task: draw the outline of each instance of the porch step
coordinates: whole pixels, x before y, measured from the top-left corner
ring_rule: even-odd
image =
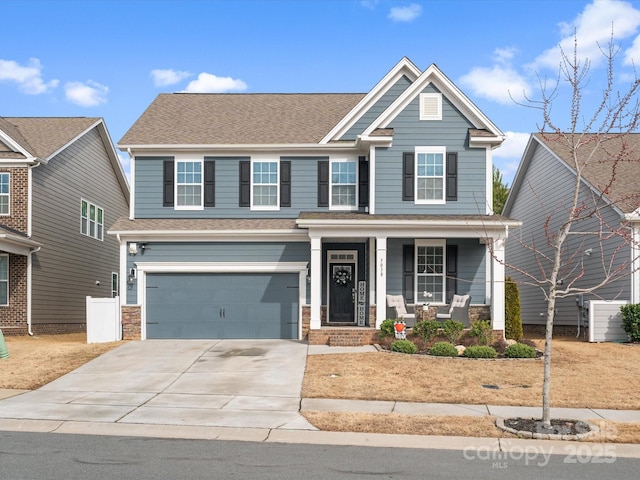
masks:
[[[310,330],[308,338],[309,344],[337,346],[356,346],[369,345],[373,343],[373,337],[376,333],[376,329],[364,327],[342,328],[338,327],[334,328],[326,328],[324,327],[318,330]]]

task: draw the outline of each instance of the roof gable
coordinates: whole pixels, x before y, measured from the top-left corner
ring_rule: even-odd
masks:
[[[633,213],[640,207],[640,189],[636,180],[640,177],[640,134],[633,133],[622,137],[612,136],[601,143],[590,148],[588,143],[578,150],[577,161],[585,165],[582,174],[582,181],[589,188],[598,193],[603,193],[609,202],[621,213]],[[520,189],[537,148],[543,148],[550,152],[557,161],[575,175],[576,171],[569,146],[563,142],[563,134],[546,134],[534,133],[530,138],[515,176],[503,213],[508,216],[519,190]],[[595,138],[595,134],[575,134],[586,142]]]
[[[504,136],[498,127],[489,120],[453,82],[434,64],[427,68],[415,82],[410,86],[380,116],[365,131],[363,135],[369,135],[377,129],[387,127],[427,86],[432,85],[446,97],[469,121],[477,130],[485,130],[489,132],[495,137],[499,137],[497,143],[501,143]]]

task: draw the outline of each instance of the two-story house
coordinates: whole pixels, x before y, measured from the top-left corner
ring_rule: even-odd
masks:
[[[4,334],[62,333],[84,331],[86,296],[109,297],[118,295],[119,281],[119,245],[116,239],[105,234],[109,226],[128,211],[129,186],[103,120],[99,118],[18,118],[0,117],[0,327]]]
[[[127,292],[123,313],[125,335],[136,338],[308,338],[311,343],[333,342],[342,335],[352,335],[354,343],[367,341],[386,316],[386,294],[403,294],[408,304],[421,304],[426,290],[432,305],[445,304],[454,293],[470,294],[480,317],[492,319],[494,330],[504,330],[504,240],[513,221],[492,214],[492,150],[501,144],[505,136],[434,64],[422,72],[405,57],[367,94],[160,94],[118,143],[131,157],[132,190],[129,216],[118,221],[109,232],[120,240],[122,290]]]

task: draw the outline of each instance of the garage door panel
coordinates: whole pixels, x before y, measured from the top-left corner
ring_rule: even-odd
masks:
[[[147,274],[146,310],[147,338],[298,338],[298,274],[218,274],[186,273],[157,274]]]

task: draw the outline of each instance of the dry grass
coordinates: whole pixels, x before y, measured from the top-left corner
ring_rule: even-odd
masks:
[[[40,387],[77,368],[91,360],[123,343],[117,342],[98,344],[86,344],[86,333],[55,335],[5,337],[9,358],[0,360],[0,388],[33,390]]]
[[[308,357],[302,395],[307,398],[331,398],[417,402],[459,403],[505,405],[540,405],[543,371],[543,360],[473,360],[414,356],[381,352],[379,353],[316,355]],[[636,409],[640,407],[640,391],[637,387],[637,380],[640,376],[640,347],[610,343],[592,344],[570,338],[557,337],[553,343],[551,397],[553,407]],[[498,390],[482,388],[487,384],[500,386]]]

